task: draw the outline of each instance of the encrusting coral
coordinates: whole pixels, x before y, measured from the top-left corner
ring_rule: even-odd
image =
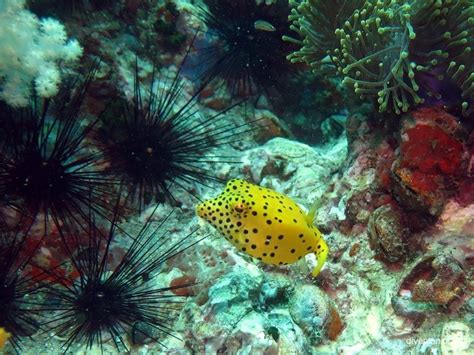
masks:
[[[385,0],[353,1],[339,1],[339,6],[334,6],[333,1],[319,0],[305,0],[301,2],[289,1],[293,6],[290,18],[293,22],[292,29],[298,33],[302,39],[284,38],[300,45],[301,49],[288,57],[293,62],[303,62],[318,70],[323,63],[332,63],[344,78],[344,83],[353,87],[355,93],[363,98],[367,97],[376,100],[380,112],[406,112],[412,106],[433,100],[448,106],[453,105],[460,106],[463,116],[473,115],[474,81],[472,49],[474,34],[474,3],[468,0],[451,1],[445,0],[413,1]],[[445,88],[454,88],[455,95],[452,91]]]

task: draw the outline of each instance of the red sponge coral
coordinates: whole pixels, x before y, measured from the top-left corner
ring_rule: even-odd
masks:
[[[458,126],[457,120],[452,116],[440,110],[431,108],[423,108],[415,112],[412,116],[415,120],[414,126],[407,127],[402,134],[402,142],[400,148],[400,167],[411,170],[413,186],[417,190],[428,192],[441,187],[439,184],[444,185],[446,178],[463,175],[463,159],[465,151],[464,145],[460,139],[456,137]]]
[[[463,138],[463,129],[456,118],[437,108],[421,108],[405,118],[402,124],[400,149],[399,156],[392,168],[394,174],[403,187],[403,191],[410,191],[416,195],[431,212],[435,216],[441,211],[445,199],[460,178],[466,174],[466,149]]]

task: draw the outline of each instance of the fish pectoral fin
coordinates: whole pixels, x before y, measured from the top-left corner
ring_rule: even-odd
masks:
[[[312,272],[312,276],[315,277],[319,274],[322,268],[326,261],[329,250],[327,245],[323,238],[320,238],[316,248],[315,254],[317,258],[317,264],[315,268],[314,268]]]
[[[308,224],[313,225],[313,223],[317,210],[320,208],[321,202],[319,199],[315,199],[310,209],[307,213],[305,217]]]

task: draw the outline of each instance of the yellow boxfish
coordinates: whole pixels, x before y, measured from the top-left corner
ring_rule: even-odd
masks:
[[[307,254],[312,252],[316,254],[318,260],[317,265],[312,272],[313,276],[317,276],[325,262],[328,252],[328,248],[319,231],[313,224],[315,207],[307,214],[292,200],[287,196],[269,189],[258,186],[239,179],[233,179],[227,183],[224,191],[218,197],[200,203],[196,209],[197,214],[216,228],[233,244],[240,250],[268,264],[277,265],[286,265],[297,261]]]

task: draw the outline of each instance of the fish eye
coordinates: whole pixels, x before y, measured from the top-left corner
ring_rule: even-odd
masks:
[[[234,206],[234,210],[239,213],[240,213],[244,212],[245,208],[244,204],[240,203],[239,203],[235,205]]]

